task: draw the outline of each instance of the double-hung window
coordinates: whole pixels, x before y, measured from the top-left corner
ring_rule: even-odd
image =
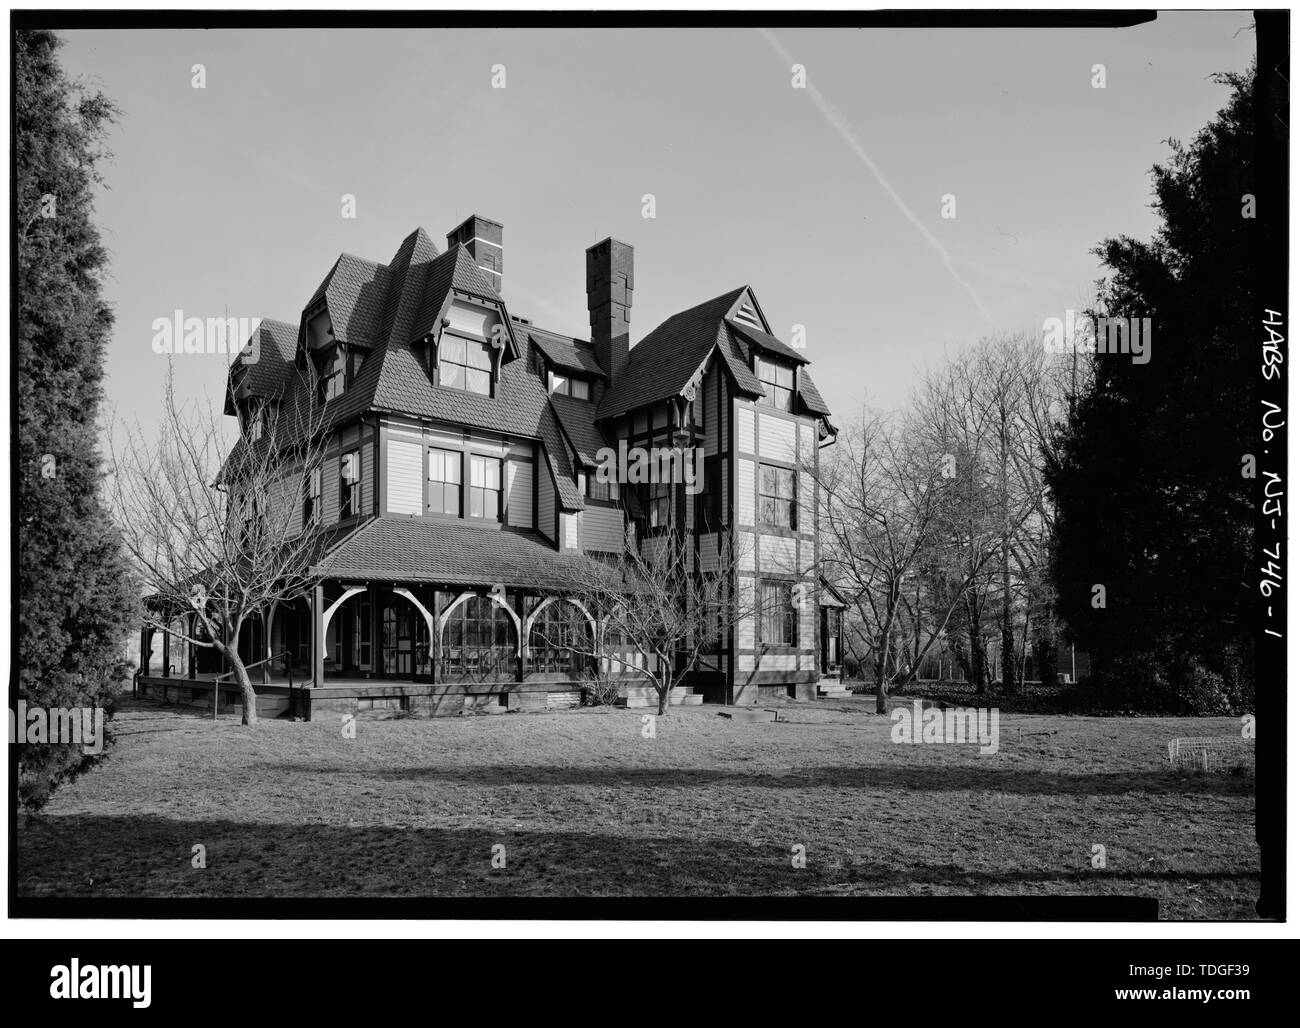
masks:
[[[759,522],[764,525],[789,529],[797,528],[797,505],[795,489],[795,472],[791,470],[761,463],[759,490]]]
[[[492,358],[489,346],[485,343],[454,336],[448,333],[443,336],[439,346],[439,385],[454,388],[486,396],[491,396]]]
[[[434,448],[429,450],[428,461],[429,496],[428,510],[433,513],[449,514],[459,517],[461,513],[462,456],[460,452]]]
[[[761,587],[760,643],[766,646],[793,647],[798,645],[798,628],[796,603],[792,601],[792,584],[784,582],[764,582]]]
[[[469,455],[470,468],[470,478],[468,491],[469,517],[500,521],[502,512],[502,463],[500,459],[474,454]]]
[[[305,476],[303,510],[303,522],[304,528],[311,527],[319,524],[321,516],[321,467],[316,467],[308,470]]]
[[[352,451],[342,455],[340,462],[339,499],[339,516],[340,520],[358,515],[360,511],[360,491],[361,479],[359,451]]]

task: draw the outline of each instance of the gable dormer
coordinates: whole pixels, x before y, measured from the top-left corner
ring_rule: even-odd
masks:
[[[436,386],[491,397],[497,396],[502,366],[517,355],[508,319],[499,307],[468,296],[451,296],[436,331],[425,339],[425,353],[430,379]]]

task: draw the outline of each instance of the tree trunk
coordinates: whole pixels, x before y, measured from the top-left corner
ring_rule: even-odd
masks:
[[[656,689],[659,703],[658,710],[658,716],[667,716],[669,712],[669,701],[672,685],[671,677],[665,675],[656,681]]]
[[[235,646],[228,646],[226,653],[231,662],[232,668],[240,688],[243,712],[242,719],[242,724],[254,727],[257,723],[256,696],[248,672]]]

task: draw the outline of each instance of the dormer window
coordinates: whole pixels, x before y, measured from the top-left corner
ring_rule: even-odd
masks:
[[[794,369],[757,356],[756,361],[757,376],[764,386],[766,395],[758,402],[786,411],[793,411]]]
[[[257,442],[262,438],[269,424],[270,414],[270,404],[257,398],[239,402],[239,416],[241,428],[248,442]]]
[[[438,380],[440,385],[486,396],[492,396],[492,376],[493,362],[491,349],[487,343],[468,339],[444,332],[438,347]]]
[[[582,400],[590,400],[590,384],[587,379],[559,373],[554,371],[549,373],[549,390],[552,394],[565,395]]]
[[[317,379],[317,397],[322,402],[326,402],[342,394],[356,382],[369,351],[367,347],[335,339],[327,311],[322,311],[308,320],[307,340]]]

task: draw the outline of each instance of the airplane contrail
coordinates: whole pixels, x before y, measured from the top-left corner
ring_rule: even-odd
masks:
[[[959,275],[950,256],[943,245],[911,210],[887,180],[869,155],[855,137],[846,117],[826,100],[810,79],[805,79],[805,86],[820,111],[827,121],[839,134],[876,179],[898,209],[914,226],[928,243],[937,251],[951,276],[970,296],[976,307],[990,324],[995,324],[993,319],[979,298],[973,287]],[[793,65],[793,59],[769,30],[760,28],[756,29],[788,66]]]

